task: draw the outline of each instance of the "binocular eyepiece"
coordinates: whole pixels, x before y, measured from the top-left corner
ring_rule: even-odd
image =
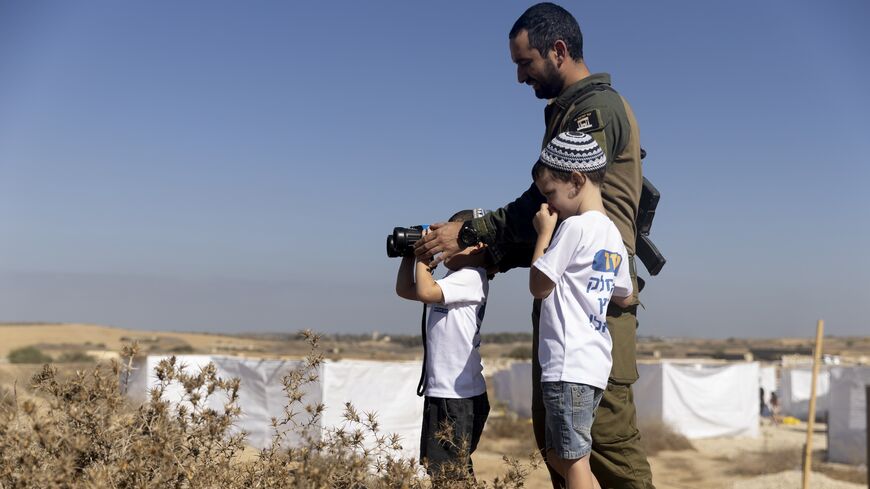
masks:
[[[428,228],[428,225],[418,225],[407,228],[403,227],[395,227],[391,235],[387,235],[386,246],[388,257],[398,257],[413,256],[414,252],[414,245],[422,236],[424,230]]]

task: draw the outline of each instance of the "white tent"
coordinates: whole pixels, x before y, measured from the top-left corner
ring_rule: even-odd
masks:
[[[837,367],[830,370],[830,383],[827,433],[828,453],[828,460],[832,462],[854,464],[861,464],[866,462],[867,448],[866,444],[867,414],[866,385],[870,384],[870,367]]]
[[[812,379],[812,368],[803,366],[782,367],[779,398],[781,407],[781,414],[804,420],[808,418]],[[817,397],[816,404],[816,420],[824,420],[827,415],[829,406],[830,374],[830,367],[822,366],[819,371],[816,393]]]
[[[759,432],[759,364],[755,362],[718,365],[690,364],[663,361],[651,364],[637,364],[640,377],[634,386],[634,396],[639,418],[663,422],[688,438],[698,438],[732,436],[757,436]]]
[[[771,393],[776,392],[778,396],[779,385],[777,377],[777,367],[773,366],[761,366],[759,372],[759,382],[760,386],[764,391],[764,402],[769,405],[771,397]]]
[[[500,370],[493,375],[493,384],[494,394],[497,400],[506,404],[507,408],[518,415],[524,417],[531,418],[532,372],[532,367],[531,362],[514,362],[508,369]]]
[[[326,408],[320,420],[320,428],[325,429],[342,426],[345,403],[350,401],[359,413],[376,412],[381,432],[401,435],[404,456],[418,458],[423,402],[415,393],[420,372],[420,362],[383,362],[344,360],[340,361],[325,361],[318,370],[319,382],[306,386],[304,404],[323,402]],[[249,445],[260,448],[268,446],[274,432],[271,425],[272,418],[281,416],[288,401],[282,387],[281,379],[299,365],[299,361],[270,360],[208,355],[178,355],[178,361],[187,366],[187,373],[196,373],[211,362],[215,364],[218,376],[225,379],[240,378],[239,403],[242,413],[235,427],[247,433],[246,441]],[[139,400],[144,399],[148,390],[158,384],[154,369],[165,356],[149,356],[138,361],[127,388],[129,396]],[[176,383],[171,385],[164,394],[164,399],[177,403],[183,400],[184,389]],[[208,406],[219,409],[227,399],[214,396]],[[298,437],[290,437],[291,442],[298,442]]]

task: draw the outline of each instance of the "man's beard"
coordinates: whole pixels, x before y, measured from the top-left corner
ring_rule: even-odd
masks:
[[[556,67],[549,61],[544,65],[546,67],[541,77],[535,79],[538,86],[535,90],[536,97],[540,99],[552,99],[557,97],[561,92],[563,87]]]

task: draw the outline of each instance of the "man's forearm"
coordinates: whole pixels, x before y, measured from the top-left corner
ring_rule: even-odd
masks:
[[[523,244],[531,245],[535,242],[536,234],[531,222],[534,215],[545,200],[536,187],[532,184],[519,198],[499,209],[488,213],[482,217],[472,220],[472,224],[482,242],[490,245]]]
[[[518,199],[495,211],[488,213],[483,217],[472,220],[472,224],[481,240],[489,245],[487,252],[490,257],[490,261],[498,266],[499,271],[504,272],[512,268],[529,266],[531,253],[535,240],[536,234],[531,223],[532,217],[545,200],[535,186],[531,185]]]

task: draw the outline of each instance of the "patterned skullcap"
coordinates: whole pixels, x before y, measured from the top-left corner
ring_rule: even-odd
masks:
[[[569,131],[561,133],[549,142],[541,153],[540,160],[545,166],[556,170],[568,172],[593,172],[606,166],[606,156],[594,139],[589,135],[582,132]]]

